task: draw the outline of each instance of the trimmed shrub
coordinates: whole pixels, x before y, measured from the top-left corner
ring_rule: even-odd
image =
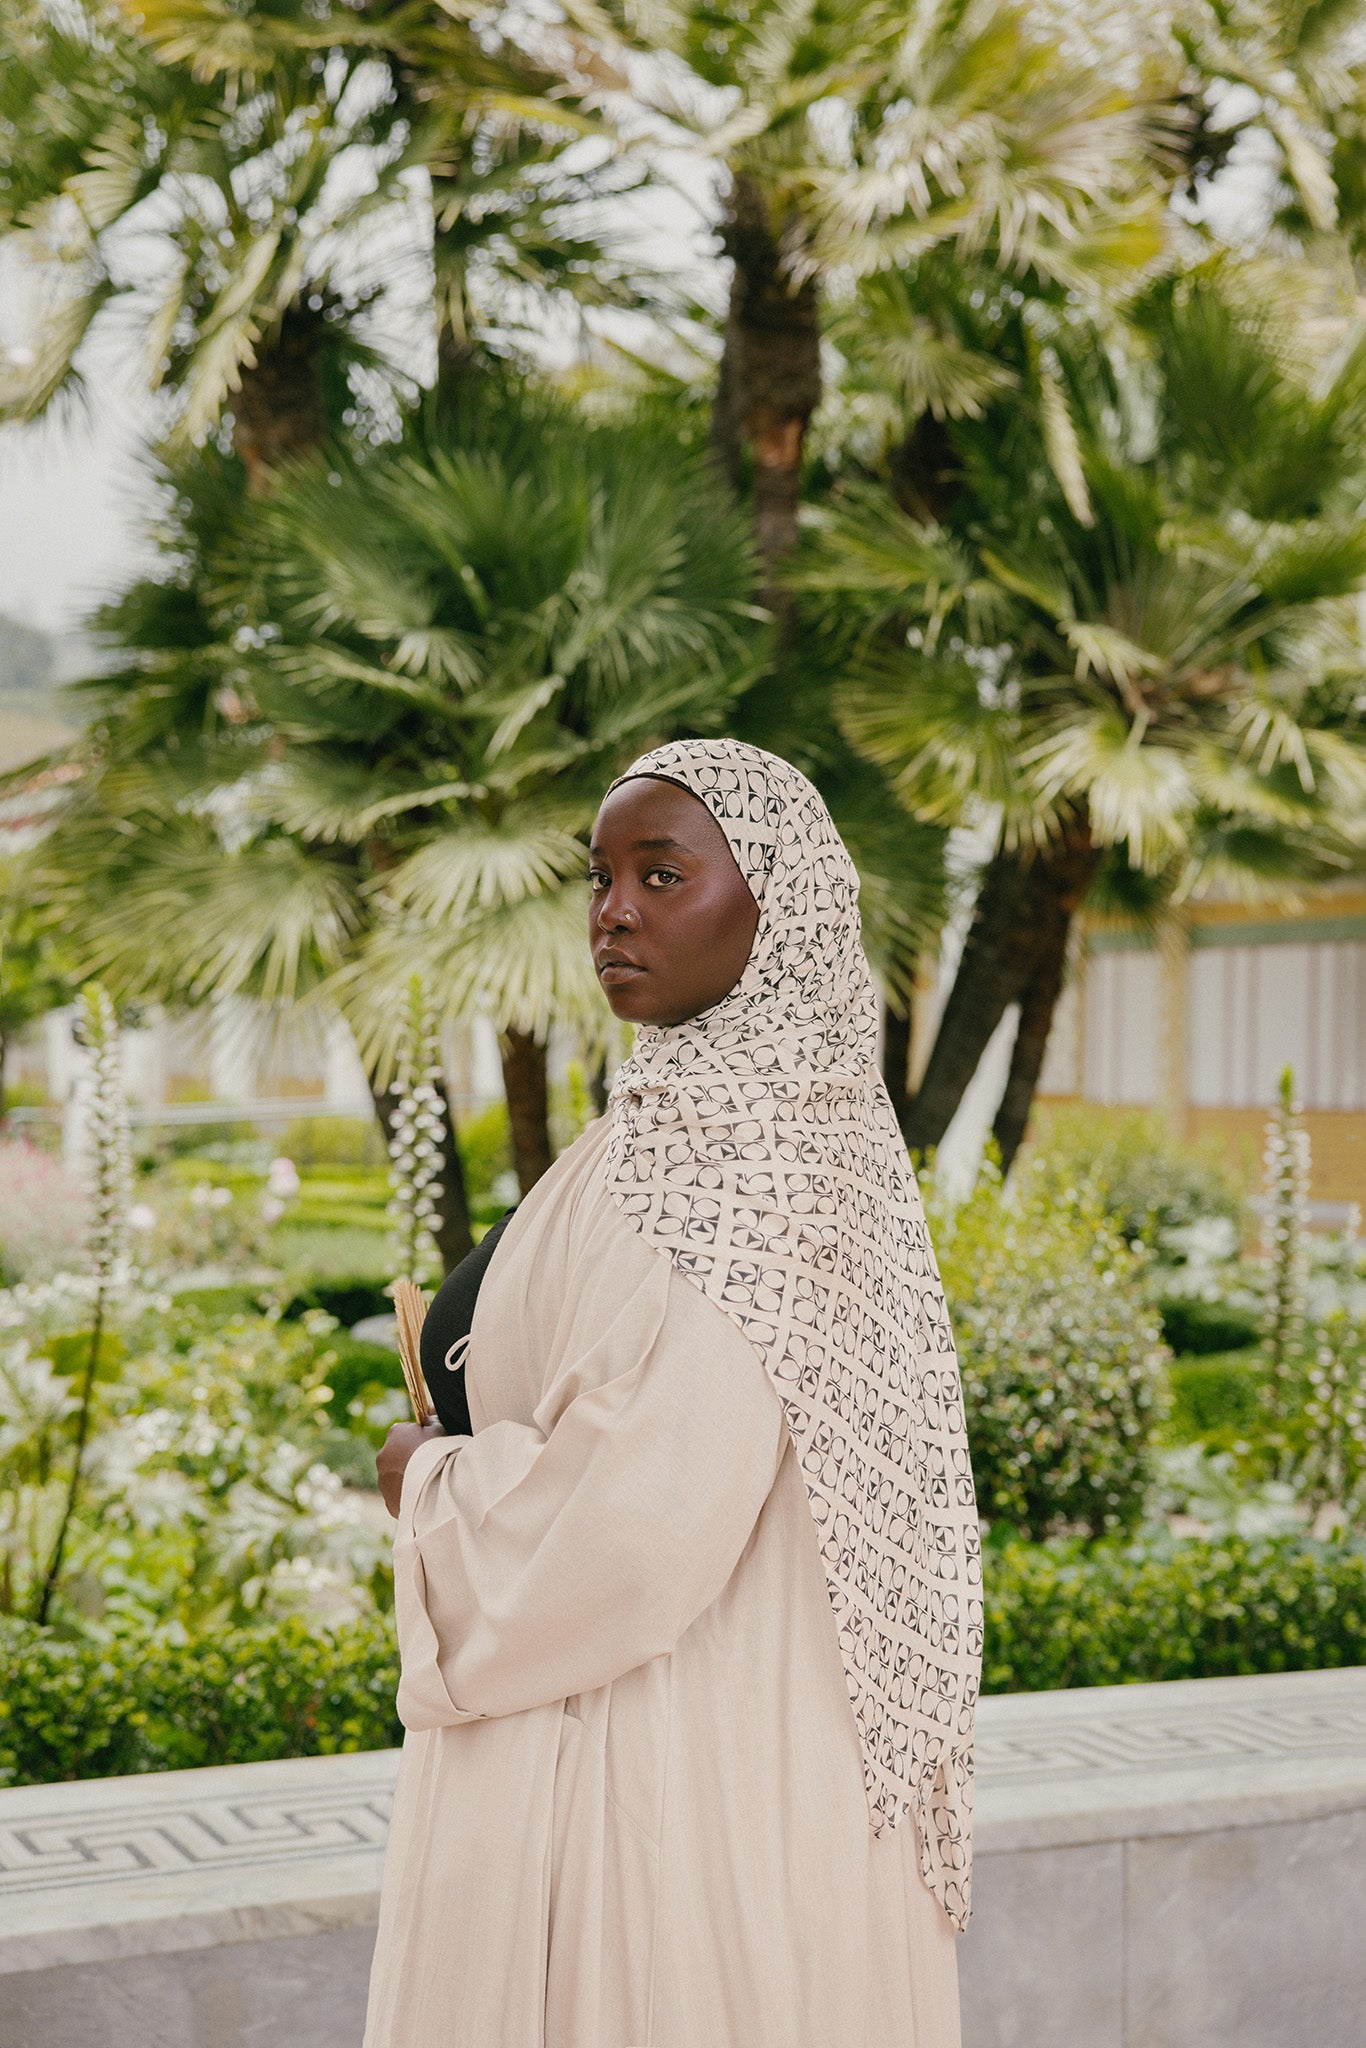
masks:
[[[1216,1148],[1176,1144],[1156,1112],[1139,1110],[1097,1112],[1093,1105],[1047,1107],[1039,1118],[1030,1149],[1034,1157],[1046,1156],[1057,1175],[1096,1187],[1106,1214],[1126,1241],[1138,1240],[1156,1250],[1166,1233],[1218,1215],[1242,1229],[1242,1195]]]
[[[182,1640],[172,1636],[125,1636],[102,1643],[64,1641],[27,1623],[0,1622],[0,1782],[31,1783],[371,1749],[397,1743],[402,1733],[394,1709],[398,1657],[390,1624],[378,1620],[350,1624],[323,1636],[299,1620]]]
[[[0,1782],[32,1783],[387,1747],[402,1739],[393,1704],[399,1670],[392,1625],[379,1617],[318,1634],[299,1619],[196,1637],[129,1635],[106,1641],[68,1641],[28,1623],[0,1620]],[[992,1693],[1343,1666],[1366,1661],[1366,1548],[1282,1538],[1178,1543],[1143,1552],[1114,1545],[1012,1544],[987,1550],[984,1689]]]
[[[384,1281],[370,1276],[347,1276],[336,1278],[319,1278],[312,1281],[292,1296],[281,1312],[286,1320],[297,1320],[310,1310],[323,1310],[347,1329],[367,1317],[393,1313],[393,1299],[386,1291]]]
[[[1262,1332],[1261,1319],[1251,1312],[1219,1301],[1212,1302],[1193,1296],[1174,1296],[1162,1299],[1160,1306],[1163,1339],[1174,1353],[1198,1356],[1248,1349],[1259,1342]]]
[[[1173,1404],[1166,1425],[1167,1438],[1174,1443],[1204,1442],[1217,1449],[1230,1449],[1235,1441],[1265,1431],[1266,1415],[1262,1394],[1265,1376],[1263,1363],[1258,1353],[1239,1352],[1177,1360],[1168,1372]]]
[[[1012,1544],[986,1556],[984,1690],[991,1692],[1049,1690],[1135,1682],[1336,1667],[1366,1662],[1366,1552],[1360,1547],[1289,1538],[1255,1541],[1231,1538],[1215,1543],[1189,1539],[1149,1552],[1106,1546]]]

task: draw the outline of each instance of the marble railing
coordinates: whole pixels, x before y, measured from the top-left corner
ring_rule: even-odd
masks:
[[[978,1755],[977,1912],[961,1948],[965,2048],[1366,2048],[1366,1669],[989,1699],[982,1706]],[[0,2048],[358,2048],[394,1752],[0,1791]]]

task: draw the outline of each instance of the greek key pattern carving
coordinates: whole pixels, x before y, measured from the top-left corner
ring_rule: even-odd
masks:
[[[332,1788],[318,1786],[229,1797],[177,1801],[149,1784],[147,1796],[131,1794],[124,1805],[10,1820],[0,1806],[0,1895],[147,1877],[304,1861],[353,1852],[375,1855],[384,1847],[392,1798],[393,1766],[370,1783]]]
[[[1109,1712],[1088,1717],[1040,1712],[1037,1718],[981,1738],[977,1773],[982,1784],[1021,1785],[1110,1773],[1192,1771],[1240,1761],[1356,1757],[1366,1754],[1366,1682],[1360,1700],[1314,1701],[1199,1707],[1189,1702],[1175,1711]]]

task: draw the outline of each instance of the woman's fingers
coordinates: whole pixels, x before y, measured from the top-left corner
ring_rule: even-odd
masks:
[[[399,1513],[404,1473],[413,1454],[421,1444],[444,1433],[439,1422],[434,1419],[423,1427],[412,1421],[392,1425],[377,1456],[377,1472],[380,1491],[389,1513],[396,1518]]]

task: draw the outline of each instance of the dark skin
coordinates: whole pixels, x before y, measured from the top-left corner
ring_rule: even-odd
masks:
[[[599,980],[613,1014],[627,1022],[656,1026],[676,1025],[704,1013],[731,992],[745,970],[758,926],[759,909],[735,862],[724,833],[704,804],[683,788],[650,776],[622,782],[604,801],[595,824],[589,860],[589,945]],[[418,1446],[442,1434],[440,1424],[397,1424],[390,1430],[377,1461],[380,1490],[391,1515],[398,1516],[404,1471]]]

